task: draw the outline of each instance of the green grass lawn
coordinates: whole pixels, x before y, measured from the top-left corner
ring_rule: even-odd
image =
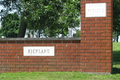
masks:
[[[113,73],[110,75],[111,74],[107,75],[91,74],[84,73],[78,72],[33,72],[29,73],[25,72],[21,73],[1,73],[0,76],[0,80],[120,80],[120,43],[113,43]]]

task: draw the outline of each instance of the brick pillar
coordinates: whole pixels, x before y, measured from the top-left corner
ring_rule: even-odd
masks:
[[[112,8],[113,0],[81,0],[81,43],[85,46],[80,48],[85,50],[81,53],[80,54],[80,68],[82,72],[100,72],[111,73],[112,71],[112,22],[113,24],[112,18],[113,20],[112,15]],[[86,3],[92,3],[90,4],[97,3],[105,3],[106,5],[106,16],[104,17],[86,17],[85,14],[86,14],[85,7]]]

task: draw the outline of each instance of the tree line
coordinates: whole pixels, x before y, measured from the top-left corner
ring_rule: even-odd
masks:
[[[40,34],[43,34],[48,37],[54,37],[60,34],[63,34],[65,37],[68,33],[68,28],[73,28],[77,26],[79,26],[80,22],[80,17],[79,19],[80,13],[80,1],[78,0],[1,0],[0,3],[0,4],[5,8],[1,10],[0,14],[1,18],[2,26],[0,30],[2,36],[3,35],[9,37],[24,37],[25,35],[26,29],[31,30],[33,30],[38,33],[38,34],[40,38]],[[14,10],[16,11],[12,14],[10,14],[10,11],[12,11]]]
[[[60,34],[67,35],[68,31],[68,27],[71,28],[75,28],[73,27],[79,26],[80,22],[80,18],[77,16],[80,16],[80,0],[1,0],[0,3],[4,8],[5,9],[2,9],[0,13],[2,25],[2,27],[0,30],[0,34],[2,34],[6,36],[20,37],[24,37],[25,35],[26,29],[33,30],[37,32],[40,38],[40,34],[44,34],[44,35],[49,37],[53,37]],[[119,16],[120,10],[120,0],[113,0],[113,36],[118,42],[118,37],[120,34],[120,14]],[[13,11],[11,10],[15,10],[17,11],[13,14],[9,14],[9,11]]]

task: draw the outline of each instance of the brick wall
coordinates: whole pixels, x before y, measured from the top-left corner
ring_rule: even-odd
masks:
[[[80,60],[80,68],[82,72],[111,72],[112,66],[112,2],[113,4],[112,0],[81,0],[81,30],[82,28],[81,35],[81,43],[85,46],[79,49],[84,51],[80,53],[80,57],[84,57],[82,58],[84,59]],[[105,3],[107,4],[107,8],[106,15],[107,13],[106,17],[85,17],[85,4],[88,3]]]
[[[57,39],[53,40],[49,39],[31,39],[12,39],[0,39],[0,73],[5,72],[21,72],[28,71],[26,72],[39,71],[55,71],[71,71],[90,72],[101,72],[110,73],[112,72],[111,68],[112,70],[112,0],[81,0],[81,40],[79,39],[74,39],[74,38],[67,40],[68,39],[61,40],[63,39]],[[55,48],[55,56],[42,56],[44,57],[36,56],[30,56],[32,57],[27,56],[23,56],[23,47],[25,46],[54,46]],[[107,3],[107,16],[105,17],[95,17],[91,18],[85,17],[85,3]]]
[[[13,39],[12,41],[7,39],[3,40],[0,41],[0,72],[21,72],[28,71],[26,72],[39,71],[57,71],[80,71],[80,63],[79,65],[80,59],[80,55],[79,53],[81,52],[80,47],[83,44],[80,44],[80,37],[78,41],[78,39],[76,40],[52,40],[46,39],[45,41],[43,40],[38,40],[40,41],[34,40],[36,41],[28,40],[24,40],[18,41]],[[23,56],[23,47],[26,46],[54,46],[55,48],[55,56],[37,56]]]

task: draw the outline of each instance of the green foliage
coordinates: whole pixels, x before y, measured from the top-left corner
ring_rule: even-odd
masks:
[[[113,0],[113,29],[114,33],[117,33],[117,35],[120,35],[120,13],[119,15],[120,11],[120,0]]]
[[[20,29],[26,29],[26,28],[21,28],[22,27],[26,27],[28,28],[27,29],[32,30],[39,31],[39,36],[41,33],[49,37],[53,37],[59,34],[67,35],[68,31],[68,27],[74,27],[79,26],[80,22],[80,18],[78,18],[80,15],[80,1],[78,0],[2,0],[4,1],[0,1],[3,6],[7,8],[10,7],[14,7],[10,4],[12,4],[16,7],[11,10],[16,9],[18,14],[19,12],[22,17],[21,21],[20,28]],[[25,31],[26,30],[22,30],[18,33],[23,33],[25,32],[21,32],[21,31]],[[10,11],[10,9],[9,9],[6,11]],[[46,30],[50,30],[48,31],[46,33]],[[5,13],[5,10],[2,11]],[[22,22],[23,20],[25,23]],[[17,5],[14,5],[15,4]],[[28,24],[25,24],[26,23]]]
[[[67,35],[68,29],[68,27],[75,27],[79,25],[80,21],[81,20],[77,17],[80,16],[80,9],[78,9],[78,3],[80,6],[80,2],[78,0],[74,1],[73,0],[69,1],[56,0],[52,1],[54,0],[31,0],[28,2],[23,3],[23,8],[26,13],[25,15],[26,15],[25,17],[27,21],[28,25],[28,27],[26,28],[31,29],[37,31],[39,28],[40,33],[42,33],[43,32],[45,36],[52,37],[53,37],[59,34]],[[47,32],[45,31],[48,30]]]
[[[19,28],[19,18],[17,14],[9,14],[4,17],[2,17],[2,21],[1,34],[2,36],[11,37],[17,37],[18,32]]]
[[[81,37],[81,31],[80,30],[76,30],[76,37]]]
[[[22,73],[18,72],[20,73],[1,73],[0,75],[0,79],[3,80],[120,80],[120,74],[105,75],[93,74],[84,73],[78,72],[28,72],[30,73],[26,72],[20,72]]]

